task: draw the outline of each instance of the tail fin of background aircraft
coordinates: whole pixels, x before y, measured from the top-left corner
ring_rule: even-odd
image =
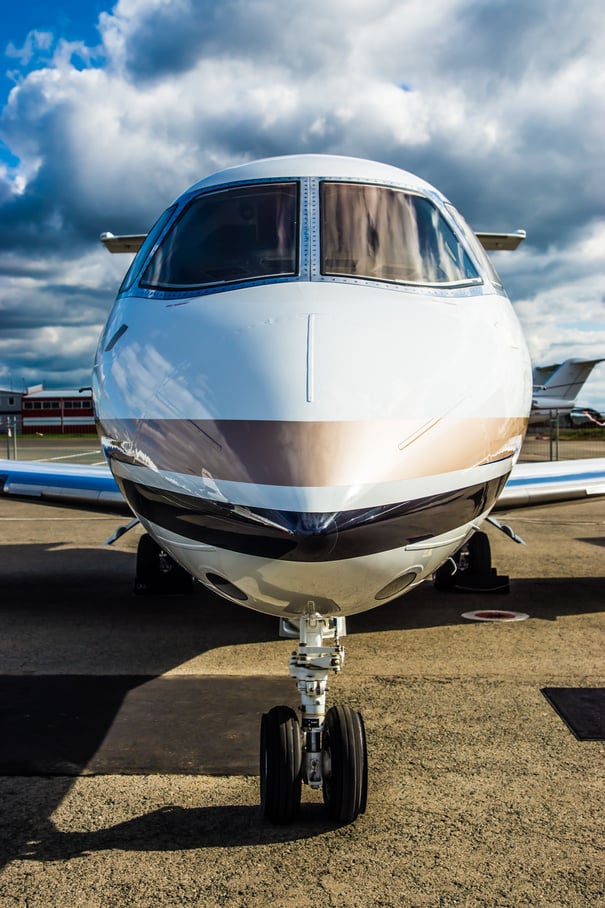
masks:
[[[534,369],[534,381],[540,386],[534,390],[534,398],[544,397],[570,401],[574,401],[596,364],[603,361],[602,359],[569,359],[557,366],[542,367]]]

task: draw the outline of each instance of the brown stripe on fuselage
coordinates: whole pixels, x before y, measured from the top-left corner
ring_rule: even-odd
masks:
[[[323,487],[374,483],[414,479],[466,469],[503,459],[511,454],[526,428],[527,420],[521,417],[461,418],[446,417],[436,420],[308,421],[228,420],[104,420],[98,430],[113,443],[107,453],[116,459],[161,470],[238,482],[303,487]]]

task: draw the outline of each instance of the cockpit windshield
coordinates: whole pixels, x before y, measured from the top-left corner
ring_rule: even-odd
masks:
[[[432,202],[426,197],[386,186],[326,181],[320,187],[321,233],[321,274],[393,282],[427,284],[447,284],[479,280],[479,274],[453,231]]]
[[[241,186],[200,195],[191,201],[161,242],[142,277],[140,286],[163,290],[181,290],[208,285],[296,275],[298,270],[298,184],[293,182]]]

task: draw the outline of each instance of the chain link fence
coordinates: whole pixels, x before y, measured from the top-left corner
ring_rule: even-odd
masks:
[[[520,462],[553,461],[586,458],[605,458],[605,425],[599,425],[597,421],[586,419],[583,425],[570,425],[571,419],[567,416],[556,416],[541,424],[531,424],[528,429],[520,457]]]

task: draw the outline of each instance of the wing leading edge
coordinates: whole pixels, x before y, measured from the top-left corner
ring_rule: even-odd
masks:
[[[0,490],[5,495],[19,498],[36,499],[42,502],[55,501],[67,504],[80,504],[104,508],[128,509],[108,466],[93,466],[66,464],[58,465],[52,462],[0,460]]]
[[[496,508],[523,507],[567,500],[580,499],[605,495],[605,457],[588,459],[535,463],[522,463],[515,466],[496,504]]]
[[[513,233],[507,233],[477,232],[476,235],[482,246],[488,251],[508,250],[513,251],[525,240],[527,235],[525,230],[518,230]]]
[[[110,232],[105,232],[100,235],[101,242],[110,253],[134,253],[138,252],[143,243],[146,238],[146,234],[140,235],[126,235],[116,236]]]

